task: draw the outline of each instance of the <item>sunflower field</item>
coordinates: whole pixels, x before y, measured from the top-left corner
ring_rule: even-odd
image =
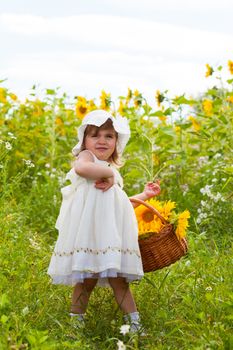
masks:
[[[113,101],[110,93],[102,90],[99,97],[90,100],[83,96],[71,97],[57,89],[45,89],[43,97],[39,97],[37,90],[34,86],[25,100],[21,101],[13,92],[4,87],[4,81],[0,81],[0,217],[1,223],[0,268],[0,349],[83,349],[197,349],[233,349],[232,324],[232,303],[233,299],[232,280],[233,190],[233,61],[229,60],[226,66],[229,75],[223,79],[222,66],[214,67],[206,64],[206,79],[213,79],[213,86],[197,96],[184,95],[169,97],[169,91],[156,91],[154,104],[148,102],[140,91],[128,89],[125,95]],[[65,176],[72,166],[71,150],[77,142],[77,129],[86,113],[99,108],[109,111],[114,115],[118,113],[130,120],[131,138],[125,150],[121,172],[124,179],[124,189],[129,196],[141,192],[146,182],[160,179],[161,194],[150,202],[167,218],[177,223],[177,237],[187,236],[189,248],[188,254],[173,265],[158,271],[146,274],[142,281],[131,285],[148,336],[143,338],[139,336],[121,333],[120,328],[123,323],[122,315],[117,307],[111,290],[96,289],[91,297],[85,329],[75,329],[70,322],[69,315],[71,288],[52,285],[46,272],[57,236],[54,226],[61,202],[60,188],[66,184]],[[160,231],[161,221],[152,221],[145,210],[138,206],[137,211],[140,232]]]

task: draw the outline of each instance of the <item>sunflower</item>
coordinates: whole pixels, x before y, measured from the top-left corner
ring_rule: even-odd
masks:
[[[166,201],[163,206],[161,212],[160,210],[161,215],[166,219],[164,220],[169,220],[170,215],[171,217],[172,211],[176,206],[176,203],[169,200],[170,201]]]
[[[158,89],[156,92],[155,98],[157,102],[158,107],[160,107],[161,103],[164,101],[165,97]]]
[[[176,125],[174,127],[176,133],[179,134],[181,131],[181,127]]]
[[[208,77],[212,75],[214,71],[212,67],[208,64],[206,64],[206,68],[207,70],[205,74],[205,77]]]
[[[7,103],[7,98],[6,100],[7,93],[6,92],[7,90],[3,88],[0,88],[0,103],[5,103],[3,104]]]
[[[149,209],[142,205],[141,205],[135,209],[136,219],[137,217],[139,231],[139,235],[143,235],[143,234],[151,232],[158,233],[162,227],[162,223],[161,222],[153,212]],[[159,202],[154,200],[153,199],[154,205],[150,202],[153,202],[151,201],[148,203],[154,207],[157,206],[156,210],[158,210]]]
[[[133,96],[133,93],[131,89],[129,87],[128,89],[128,93],[126,97],[126,104],[128,104],[131,100]]]
[[[227,101],[231,103],[233,103],[233,95],[231,95],[227,97]]]
[[[42,103],[41,101],[37,99],[34,103],[33,101],[32,104],[34,109],[33,112],[33,116],[38,117],[42,116],[44,111],[43,108]]]
[[[231,74],[233,74],[233,61],[229,60],[228,63],[228,67]]]
[[[205,100],[204,100],[202,104],[203,104],[203,108],[205,113],[207,116],[211,116],[212,115],[213,107],[213,102],[211,100],[207,99]]]
[[[184,236],[185,238],[187,227],[189,226],[188,221],[188,220],[190,217],[190,212],[187,210],[185,210],[185,211],[179,214],[178,219],[177,226],[175,232],[178,239],[181,240]]]
[[[161,120],[163,124],[166,124],[167,118],[167,116],[163,115],[158,117],[160,120],[160,122]]]
[[[100,108],[104,110],[108,111],[110,110],[111,102],[111,97],[110,93],[106,93],[104,90],[102,90],[100,98]]]
[[[196,120],[197,119],[192,116],[189,116],[189,120],[192,122],[192,126],[194,130],[194,131],[198,132],[199,131],[201,127],[200,123]]]
[[[18,98],[15,94],[11,93],[9,93],[10,98],[14,101],[17,101],[18,99]]]
[[[138,223],[139,236],[141,237],[149,233],[154,234],[159,233],[161,229],[164,225],[162,224],[160,220],[152,220],[152,221],[145,223],[147,222],[142,221]]]
[[[84,118],[88,111],[88,107],[87,102],[85,98],[81,97],[78,96],[77,98],[78,100],[75,107],[76,116],[80,119],[82,120]]]
[[[124,101],[120,101],[118,109],[118,113],[123,116],[125,113],[126,108],[127,106],[122,102]]]
[[[61,118],[59,117],[58,116],[55,120],[55,124],[59,125],[63,125],[63,122]]]
[[[93,99],[92,99],[88,101],[88,105],[89,111],[92,111],[97,109],[97,107]]]
[[[134,98],[134,106],[137,108],[141,106],[142,104],[142,102],[143,98],[141,93],[136,89],[133,94]]]
[[[188,210],[186,210],[180,214],[176,214],[174,210],[176,206],[176,202],[170,201],[161,202],[157,200],[151,199],[147,203],[152,206],[162,215],[165,220],[173,225],[175,229],[175,233],[178,239],[185,237],[187,226],[188,228],[188,221],[190,214]],[[145,206],[141,205],[135,208],[135,212],[137,220],[140,239],[148,234],[159,234],[164,225],[161,221],[156,214],[155,214]]]

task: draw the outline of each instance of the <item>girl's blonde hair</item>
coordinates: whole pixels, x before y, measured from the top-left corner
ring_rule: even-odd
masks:
[[[111,129],[114,130],[116,137],[116,141],[117,143],[118,135],[113,126],[112,120],[111,119],[107,119],[107,121],[99,127],[94,125],[87,125],[86,129],[85,130],[82,145],[80,151],[80,152],[84,150],[85,150],[85,137],[89,134],[91,133],[95,135],[96,133],[96,136],[100,129],[101,130],[107,130]],[[110,158],[110,162],[115,164],[116,165],[120,166],[121,164],[120,158],[118,153],[117,151],[117,147],[115,147],[115,149],[113,153]]]

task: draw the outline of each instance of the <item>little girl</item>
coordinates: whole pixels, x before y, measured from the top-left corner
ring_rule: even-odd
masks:
[[[56,224],[59,234],[48,270],[54,284],[74,285],[70,315],[80,322],[84,320],[85,313],[90,295],[97,283],[101,286],[110,286],[113,290],[116,301],[123,312],[125,320],[129,320],[131,324],[131,332],[136,332],[140,330],[140,321],[134,299],[129,288],[129,282],[141,279],[143,275],[142,263],[138,243],[138,229],[133,207],[123,188],[123,181],[115,166],[119,163],[119,156],[123,151],[130,137],[130,132],[127,119],[120,117],[114,117],[108,112],[101,110],[96,110],[87,114],[83,120],[78,132],[79,143],[73,148],[73,153],[76,157],[73,167],[65,177],[71,181],[71,185],[62,188],[63,199],[59,215]],[[134,197],[145,200],[150,198],[160,193],[160,187],[158,183],[147,183],[143,192]]]

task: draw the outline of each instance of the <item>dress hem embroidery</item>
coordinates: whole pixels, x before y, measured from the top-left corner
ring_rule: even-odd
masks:
[[[84,247],[77,248],[70,252],[53,252],[53,255],[56,256],[71,256],[75,253],[77,253],[84,252],[84,253],[97,255],[101,254],[105,254],[109,252],[110,251],[117,252],[125,254],[130,254],[130,255],[134,254],[139,258],[141,258],[141,256],[138,251],[139,250],[123,249],[116,247],[110,247],[110,246],[104,249],[100,249],[96,250],[97,249],[83,248]]]

